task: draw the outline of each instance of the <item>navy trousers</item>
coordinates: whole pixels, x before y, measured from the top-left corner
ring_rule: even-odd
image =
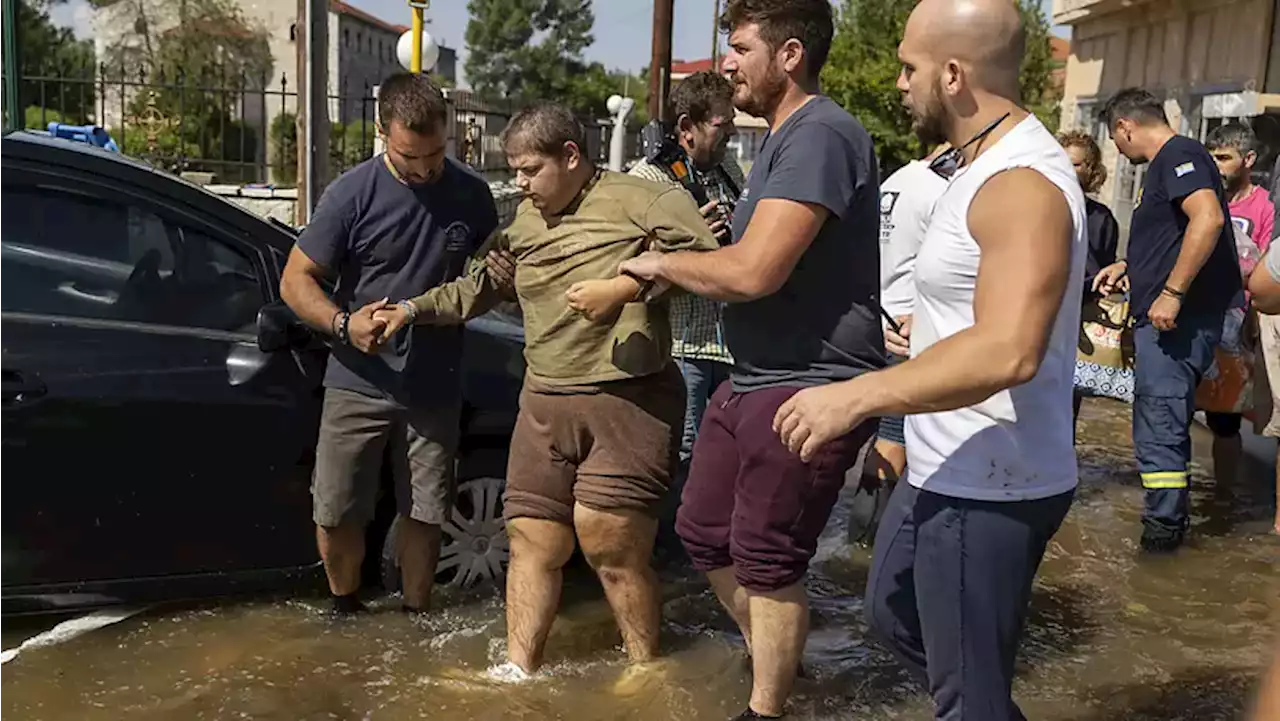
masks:
[[[897,483],[876,536],[874,561],[868,582],[866,612],[869,623],[911,673],[929,690],[935,705],[935,719],[950,721],[1026,721],[1011,695],[1014,663],[1028,608],[1032,582],[1049,540],[1059,527],[1070,506],[1074,491],[1034,501],[988,502],[955,498],[917,489],[904,480]]]

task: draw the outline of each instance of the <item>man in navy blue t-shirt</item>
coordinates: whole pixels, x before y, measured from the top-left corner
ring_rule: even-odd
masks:
[[[317,539],[337,612],[353,612],[363,608],[357,597],[364,551],[364,528],[372,518],[384,459],[389,460],[400,515],[399,554],[406,610],[426,609],[438,558],[441,524],[450,517],[454,484],[454,458],[459,440],[461,327],[416,326],[404,330],[385,343],[379,340],[387,321],[375,314],[393,298],[408,298],[460,275],[468,259],[498,225],[495,206],[486,182],[445,154],[447,105],[441,93],[424,75],[399,74],[379,87],[380,128],[388,150],[343,174],[326,189],[312,218],[290,255],[281,283],[281,296],[303,321],[335,338],[325,378],[325,394],[312,488]],[[332,298],[321,285],[324,279],[337,279]]]
[[[1093,286],[1109,294],[1127,273],[1131,289],[1131,310],[1136,320],[1135,341],[1136,364],[1133,439],[1146,495],[1141,546],[1147,551],[1171,551],[1182,545],[1188,525],[1188,464],[1191,452],[1190,433],[1196,387],[1213,362],[1227,309],[1244,303],[1225,193],[1213,158],[1198,141],[1175,134],[1167,122],[1162,101],[1143,89],[1120,90],[1100,111],[1120,152],[1135,163],[1149,163],[1132,219],[1127,259],[1101,270]]]

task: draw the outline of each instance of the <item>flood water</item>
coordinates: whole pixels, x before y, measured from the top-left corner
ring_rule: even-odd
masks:
[[[662,721],[727,719],[744,708],[750,686],[739,639],[700,578],[678,566],[663,570],[666,667],[652,674],[627,678],[615,628],[594,579],[580,568],[566,575],[565,605],[549,640],[547,673],[521,686],[486,681],[482,671],[503,656],[505,627],[501,601],[492,590],[441,599],[435,613],[417,621],[400,614],[393,598],[375,604],[375,613],[358,619],[336,620],[324,613],[325,599],[266,601],[146,613],[54,647],[26,651],[2,668],[3,716],[30,721],[76,719],[329,721],[553,719]],[[1178,720],[1212,721],[1239,718],[1280,632],[1280,542],[1268,534],[1274,493],[1268,468],[1246,459],[1239,488],[1219,492],[1208,477],[1208,435],[1197,435],[1195,530],[1190,546],[1172,558],[1142,558],[1136,548],[1141,491],[1130,449],[1127,406],[1086,402],[1080,433],[1081,487],[1066,523],[1051,545],[1037,584],[1014,691],[1028,718],[1089,721]],[[927,700],[881,647],[869,638],[861,613],[869,556],[844,542],[843,506],[835,514],[809,578],[813,628],[805,656],[808,679],[800,681],[791,704],[790,719],[921,719],[931,717]],[[14,647],[25,630],[7,622],[3,646]]]

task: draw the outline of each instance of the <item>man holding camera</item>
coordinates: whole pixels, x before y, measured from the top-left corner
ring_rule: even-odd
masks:
[[[674,137],[664,135],[631,170],[630,174],[659,183],[684,187],[696,201],[717,239],[723,244],[729,240],[729,220],[745,182],[737,162],[727,156],[728,143],[735,133],[732,84],[724,77],[712,71],[700,71],[681,81],[671,92],[670,102],[674,119]],[[696,434],[711,395],[728,378],[734,362],[725,342],[720,320],[722,303],[690,294],[679,294],[671,299],[669,312],[672,329],[672,355],[680,367],[687,388],[685,417],[679,457],[682,465],[689,463]]]

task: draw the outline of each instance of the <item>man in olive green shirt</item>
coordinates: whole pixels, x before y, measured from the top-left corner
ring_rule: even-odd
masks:
[[[514,256],[516,292],[524,319],[527,372],[509,458],[504,510],[511,546],[507,601],[509,666],[495,670],[504,678],[520,678],[537,670],[558,603],[562,567],[572,555],[576,535],[591,566],[597,570],[632,660],[640,663],[655,657],[659,630],[659,594],[650,562],[657,528],[656,511],[671,485],[683,422],[685,385],[670,356],[671,334],[665,299],[633,278],[616,274],[619,264],[647,250],[711,250],[719,247],[695,203],[684,190],[594,167],[582,153],[584,130],[568,110],[556,105],[539,105],[516,114],[501,137],[507,158],[526,197],[509,228],[495,232],[486,245]],[[466,275],[384,311],[387,337],[408,323],[460,323],[489,311],[504,298],[481,262],[473,263]]]

